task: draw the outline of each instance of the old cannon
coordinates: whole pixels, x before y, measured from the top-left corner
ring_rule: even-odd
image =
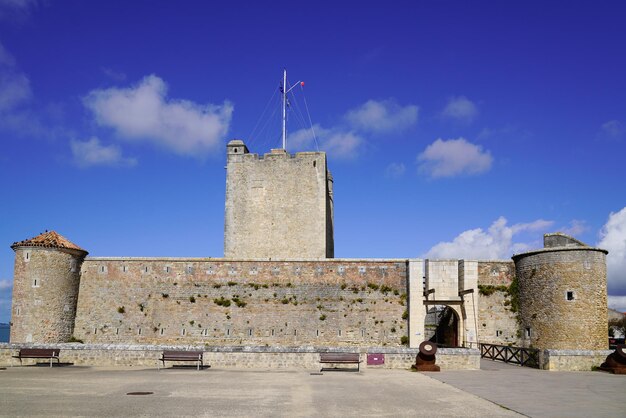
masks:
[[[598,368],[601,370],[608,371],[615,374],[626,374],[626,344],[618,344],[616,347],[614,352],[607,356],[606,361]]]
[[[423,341],[419,347],[419,352],[416,357],[416,363],[412,365],[412,369],[419,371],[425,371],[436,372],[440,371],[440,367],[436,363],[436,358],[435,354],[437,351],[437,344],[433,342],[429,341]]]

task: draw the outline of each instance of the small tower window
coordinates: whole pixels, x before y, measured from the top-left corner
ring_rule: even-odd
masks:
[[[70,271],[72,272],[76,272],[77,270],[77,260],[73,258],[70,261]]]
[[[526,338],[530,338],[531,336],[531,329],[532,328],[529,327],[525,328],[525,336]]]
[[[500,330],[496,330],[496,335],[497,337],[502,336],[503,332]]]
[[[39,280],[35,278],[34,280],[33,278],[33,283],[32,287],[38,287],[40,286],[40,282]]]
[[[566,294],[566,299],[567,301],[571,301],[575,300],[575,295],[574,291],[567,291]]]
[[[160,335],[162,336],[164,334],[164,330],[162,327],[160,330]]]

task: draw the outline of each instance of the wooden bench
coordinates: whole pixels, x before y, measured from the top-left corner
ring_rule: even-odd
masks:
[[[356,364],[357,366],[356,372],[360,371],[360,362],[361,362],[359,353],[320,353],[320,363],[325,364],[331,363],[332,364]],[[321,371],[325,370],[323,367]],[[332,369],[325,369],[328,370],[334,370]]]
[[[57,360],[57,364],[60,364],[59,355],[60,349],[33,348],[23,348],[19,350],[18,355],[11,356],[14,358],[18,358],[20,361],[20,365],[22,365],[22,359],[28,359],[26,358],[35,359],[50,359],[50,367],[52,367],[53,358]]]
[[[159,360],[163,363],[163,367],[165,367],[165,361],[192,361],[197,362],[197,370],[200,370],[201,367],[203,367],[203,351],[171,351],[163,351],[161,358]]]

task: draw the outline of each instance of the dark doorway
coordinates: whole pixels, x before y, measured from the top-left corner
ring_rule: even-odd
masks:
[[[442,347],[459,347],[459,342],[458,333],[459,321],[457,313],[450,306],[435,306],[431,312],[435,316],[434,320],[435,322],[432,327],[434,328],[429,340],[436,343]]]

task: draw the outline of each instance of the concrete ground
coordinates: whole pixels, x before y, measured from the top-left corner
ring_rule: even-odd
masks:
[[[359,373],[353,372],[284,371],[219,369],[169,368],[159,371],[155,369],[66,366],[57,367],[29,366],[0,369],[0,416],[276,416],[428,416],[505,417],[521,416],[517,412],[533,417],[624,416],[626,405],[626,377],[597,372],[547,372],[488,362],[481,371],[454,371],[424,374],[400,370],[367,369]],[[129,392],[154,392],[147,395],[128,395]]]
[[[480,371],[450,371],[428,374],[433,378],[467,392],[478,396],[530,417],[626,417],[626,375],[615,375],[604,372],[569,372],[545,371],[496,362],[482,359]]]

